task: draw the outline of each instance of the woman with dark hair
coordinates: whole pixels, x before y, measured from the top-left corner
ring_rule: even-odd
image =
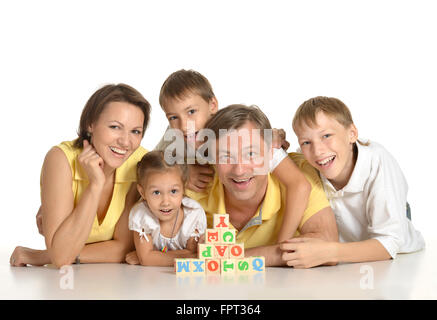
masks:
[[[37,250],[21,247],[15,248],[10,260],[11,266],[42,265],[51,263],[58,267],[74,263],[82,263],[123,262],[127,253],[135,249],[128,227],[129,211],[139,198],[136,188],[136,164],[147,151],[140,145],[150,117],[150,104],[136,89],[124,84],[103,86],[90,97],[82,112],[77,139],[73,141],[66,141],[52,148],[46,155],[41,174],[41,206],[39,214],[42,218],[42,233],[45,238],[47,250]]]

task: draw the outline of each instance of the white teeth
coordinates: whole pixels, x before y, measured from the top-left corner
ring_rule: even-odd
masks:
[[[110,147],[110,149],[116,153],[124,155],[125,153],[126,155],[127,150],[119,149],[115,147]]]
[[[245,182],[250,180],[250,178],[246,178],[248,179],[238,180],[239,179],[234,179],[232,180],[238,183]]]
[[[329,162],[333,160],[335,157],[336,156],[332,156],[330,157],[325,159],[325,160],[317,162],[319,165],[325,165]]]

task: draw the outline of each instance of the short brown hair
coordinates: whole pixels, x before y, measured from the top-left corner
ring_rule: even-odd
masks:
[[[200,95],[207,103],[215,96],[210,83],[207,78],[198,72],[193,70],[186,70],[182,69],[173,73],[166,79],[161,88],[159,98],[159,102],[162,108],[170,99],[180,99],[185,95],[189,93],[194,93]]]
[[[181,172],[181,178],[184,186],[186,182],[188,177],[188,169],[186,164],[179,164],[175,161],[174,164],[169,164],[165,159],[163,150],[155,150],[149,152],[145,154],[142,158],[137,164],[137,183],[140,183],[147,175],[149,171],[166,171],[172,168],[179,168]]]
[[[83,141],[89,139],[88,129],[90,125],[96,122],[108,103],[113,102],[126,102],[134,105],[140,108],[144,115],[143,130],[142,135],[144,136],[150,117],[150,111],[151,107],[148,101],[137,90],[130,86],[122,83],[118,84],[109,84],[104,86],[95,92],[88,100],[82,112],[78,132],[78,136],[73,145],[78,148],[83,148]]]
[[[219,134],[219,130],[224,129],[229,130],[234,129],[236,130],[242,127],[245,123],[249,121],[255,124],[260,130],[261,135],[263,135],[265,129],[272,129],[269,121],[267,117],[261,110],[259,107],[254,105],[248,106],[241,104],[233,104],[235,105],[230,105],[218,111],[214,116],[209,119],[205,125],[205,128],[213,131],[218,138]]]

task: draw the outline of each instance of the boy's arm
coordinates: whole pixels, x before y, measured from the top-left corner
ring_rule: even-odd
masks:
[[[196,254],[186,249],[182,250],[172,250],[165,253],[155,250],[154,250],[151,235],[144,235],[147,237],[148,241],[140,236],[138,232],[134,232],[134,241],[139,263],[144,266],[173,266],[175,258],[195,258]]]
[[[311,192],[311,186],[303,174],[292,160],[287,155],[272,172],[286,188],[286,197],[283,221],[278,237],[277,243],[280,243],[293,237],[302,219],[305,210],[307,206],[309,197]]]

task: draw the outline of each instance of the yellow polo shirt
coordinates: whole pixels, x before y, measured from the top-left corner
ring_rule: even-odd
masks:
[[[115,227],[124,209],[126,196],[132,184],[136,182],[136,168],[138,163],[147,150],[140,146],[120,167],[116,169],[114,187],[111,201],[104,219],[100,225],[96,214],[91,231],[86,243],[93,243],[103,241],[112,240],[114,235]],[[82,152],[82,148],[78,149],[73,146],[73,141],[66,141],[56,146],[65,153],[71,168],[73,180],[72,183],[72,189],[74,197],[75,208],[83,192],[89,184],[88,178],[86,173],[77,160],[78,155]]]
[[[252,218],[237,234],[237,243],[244,243],[245,248],[249,248],[275,244],[282,222],[286,198],[286,191],[285,186],[281,184],[277,178],[268,173],[268,184],[266,194],[262,203]],[[304,213],[302,219],[295,236],[299,236],[299,230],[310,217],[321,210],[330,206],[325,194],[318,172],[305,160],[302,154],[296,153],[290,153],[289,156],[303,173],[312,186],[307,208]],[[220,182],[216,173],[212,183],[205,192],[199,193],[186,189],[186,195],[200,203],[204,209],[207,215],[207,224],[210,229],[212,226],[213,213],[227,213],[226,211],[223,186]]]

